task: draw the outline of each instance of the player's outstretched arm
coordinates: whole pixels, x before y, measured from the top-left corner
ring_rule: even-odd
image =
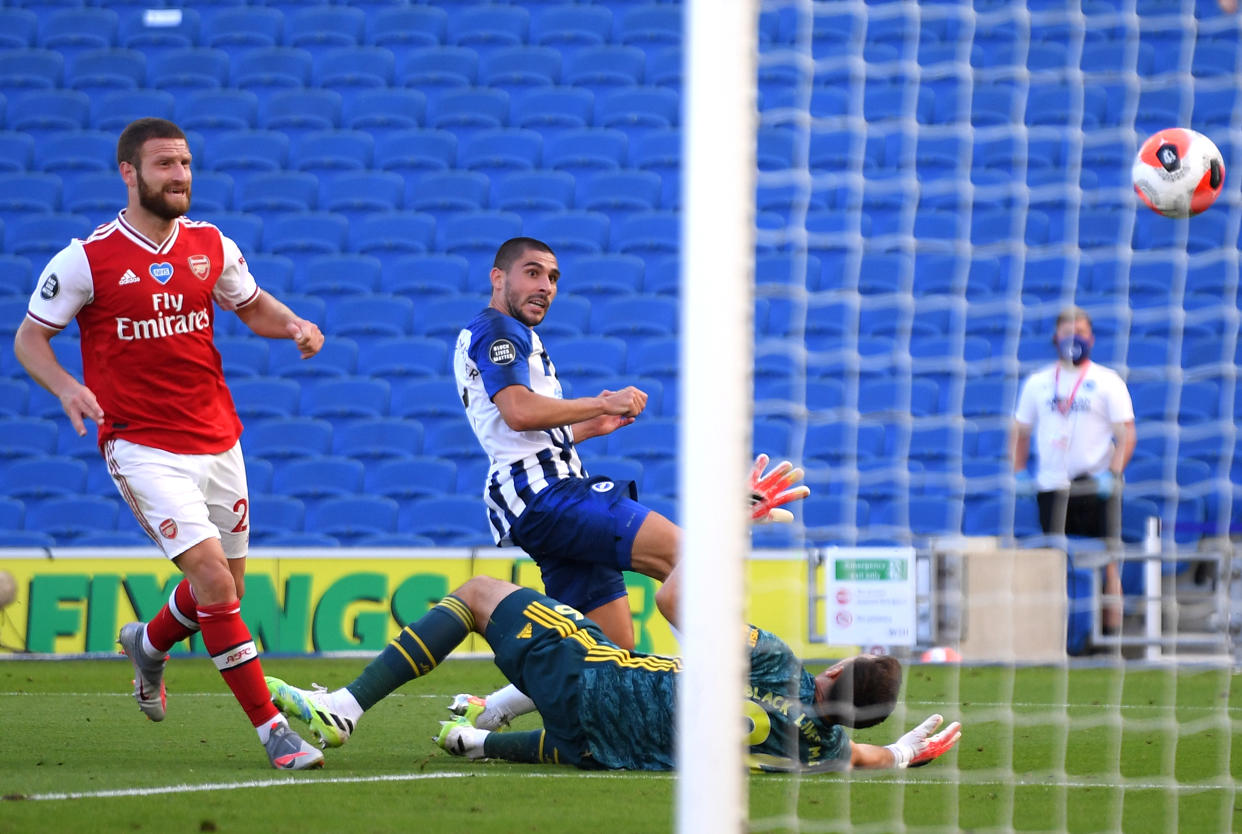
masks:
[[[880,746],[851,742],[851,766],[865,768],[901,768],[922,766],[941,756],[955,745],[961,734],[960,722],[954,722],[938,733],[932,734],[944,720],[940,714],[933,714],[915,728],[905,734],[893,744]]]
[[[788,523],[793,521],[794,515],[783,506],[806,497],[810,494],[809,486],[797,485],[804,475],[803,469],[794,467],[789,461],[782,461],[769,472],[765,473],[769,460],[767,454],[758,454],[749,477],[749,500],[754,523],[761,524],[773,522]]]
[[[25,318],[19,327],[14,339],[14,352],[16,357],[34,380],[58,398],[76,433],[84,437],[87,431],[84,421],[91,420],[98,424],[103,421],[104,415],[93,392],[68,372],[59,362],[50,344],[51,338],[58,332],[35,323]]]
[[[288,338],[294,341],[304,359],[316,355],[323,345],[324,337],[318,326],[297,316],[282,302],[264,291],[251,303],[236,310],[238,316],[255,334],[269,338]]]

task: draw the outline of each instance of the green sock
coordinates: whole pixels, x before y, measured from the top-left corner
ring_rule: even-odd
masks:
[[[474,630],[475,624],[472,612],[460,598],[449,594],[416,622],[406,626],[347,688],[365,711],[403,684],[429,672]]]

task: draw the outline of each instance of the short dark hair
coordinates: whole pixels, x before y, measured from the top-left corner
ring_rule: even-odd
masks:
[[[846,665],[834,681],[825,700],[818,705],[819,716],[826,723],[861,729],[873,726],[885,720],[895,707],[902,679],[901,664],[892,655],[861,655]]]
[[[117,144],[117,163],[127,162],[138,167],[140,161],[140,154],[143,144],[150,139],[186,139],[184,132],[177,124],[163,118],[145,117],[133,121],[122,131]]]
[[[494,261],[493,266],[506,273],[524,252],[531,249],[556,256],[550,246],[542,241],[529,237],[515,237],[504,242],[497,251]]]

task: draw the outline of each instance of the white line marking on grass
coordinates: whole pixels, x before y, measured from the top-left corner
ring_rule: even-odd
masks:
[[[465,773],[446,772],[430,774],[394,774],[360,777],[350,777],[267,779],[225,783],[183,784],[158,787],[118,789],[84,792],[35,794],[0,798],[19,800],[53,800],[140,797],[189,792],[209,792],[230,791],[239,789],[336,784],[415,781],[428,779],[457,778],[472,775]]]

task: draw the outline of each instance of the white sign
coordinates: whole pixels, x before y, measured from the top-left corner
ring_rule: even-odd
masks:
[[[826,636],[829,644],[870,646],[913,646],[916,641],[916,607],[915,552],[914,548],[831,548],[825,551]]]

